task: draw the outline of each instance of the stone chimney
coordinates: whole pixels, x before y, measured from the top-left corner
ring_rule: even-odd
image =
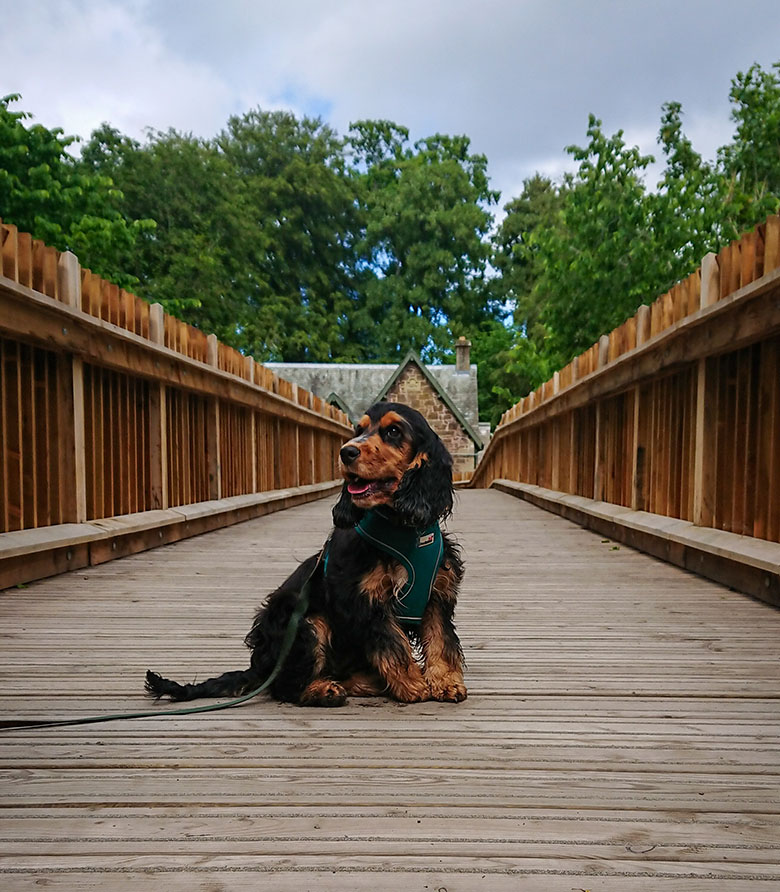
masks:
[[[464,336],[460,336],[455,346],[456,352],[456,372],[470,372],[470,352],[471,342],[467,340]]]

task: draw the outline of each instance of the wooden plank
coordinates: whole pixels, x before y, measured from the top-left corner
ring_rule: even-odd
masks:
[[[48,516],[47,524],[57,524],[62,523],[59,457],[60,446],[58,416],[59,371],[56,354],[47,354],[45,364],[45,406],[47,439],[45,460],[46,464]]]
[[[626,512],[625,508],[607,505],[588,499],[573,500],[560,493],[499,479],[494,485],[507,492],[627,544],[772,604],[780,606],[780,553],[774,543],[765,543],[745,538],[724,530],[700,531],[690,523],[656,514]]]
[[[93,393],[93,408],[92,419],[94,427],[93,432],[93,447],[90,453],[92,460],[91,474],[94,481],[95,500],[93,512],[88,516],[89,520],[106,516],[105,506],[107,485],[107,475],[105,471],[106,461],[104,434],[105,396],[103,382],[103,377],[99,369],[91,366],[90,371]]]
[[[743,425],[742,429],[743,437],[740,447],[743,455],[742,480],[742,495],[740,509],[743,535],[752,535],[756,510],[757,455],[758,447],[758,400],[760,365],[760,347],[754,347],[745,349]]]
[[[23,377],[21,398],[22,402],[21,414],[23,447],[25,456],[23,484],[24,492],[24,510],[26,525],[33,528],[39,526],[37,507],[38,502],[37,493],[39,487],[37,458],[39,441],[39,407],[36,402],[35,379],[35,350],[23,346],[22,351],[23,359],[21,369]]]
[[[7,386],[5,399],[7,413],[4,421],[9,432],[8,447],[6,458],[8,469],[7,473],[8,485],[8,529],[16,530],[25,528],[24,508],[24,468],[25,456],[22,413],[23,409],[22,388],[22,350],[20,344],[12,344],[6,352],[4,371],[4,382]]]
[[[780,267],[780,216],[774,215],[768,218],[766,222],[765,233],[764,266],[764,273],[767,274]]]
[[[18,277],[16,280],[21,286],[32,287],[33,283],[33,248],[31,234],[20,232],[17,235],[17,269]]]
[[[464,490],[450,528],[463,544],[467,570],[456,617],[468,664],[469,699],[459,705],[432,703],[403,706],[380,698],[355,701],[340,710],[304,710],[263,699],[230,712],[42,731],[0,735],[0,870],[10,887],[95,888],[130,886],[332,889],[527,889],[537,892],[704,892],[717,886],[737,892],[770,888],[780,880],[777,752],[780,745],[776,610],[627,548],[495,491]],[[142,671],[149,666],[189,679],[247,664],[242,639],[259,599],[323,541],[332,498],[6,593],[0,602],[4,644],[0,661],[0,714],[34,716],[52,709],[71,715],[142,707]]]
[[[780,435],[780,339],[776,338],[761,344],[757,407],[757,433],[758,447],[756,481],[756,507],[752,535],[764,539],[780,542],[780,530],[778,500],[776,496],[780,482],[780,459],[778,455],[777,445]]]
[[[164,509],[168,507],[168,433],[167,390],[164,385],[154,383],[149,386],[149,402],[148,406],[150,439],[148,447],[149,453],[149,481],[151,505],[152,509]]]
[[[0,225],[0,274],[14,281],[19,281],[18,254],[18,231],[16,226],[7,223]]]

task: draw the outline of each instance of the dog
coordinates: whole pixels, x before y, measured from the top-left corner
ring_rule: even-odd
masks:
[[[323,551],[306,559],[279,588],[270,594],[260,608],[245,642],[251,650],[250,668],[226,673],[197,684],[180,684],[147,671],[146,690],[152,695],[178,701],[207,697],[236,697],[255,689],[273,672],[289,622],[307,580],[310,601],[283,666],[268,690],[276,700],[305,706],[340,707],[350,696],[388,696],[406,704],[429,700],[460,702],[468,696],[463,677],[463,655],[453,618],[464,568],[458,544],[439,528],[439,521],[451,514],[453,506],[452,459],[444,444],[418,411],[397,402],[379,402],[369,408],[356,426],[353,438],[340,449],[341,494],[332,511],[334,528]],[[421,556],[428,561],[422,571],[411,561]],[[413,594],[418,603],[408,610],[407,594]]]

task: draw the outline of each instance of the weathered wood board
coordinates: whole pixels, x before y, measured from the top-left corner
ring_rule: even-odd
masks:
[[[740,892],[780,888],[780,618],[777,610],[610,541],[500,492],[461,490],[451,528],[463,543],[468,570],[457,618],[468,663],[469,700],[461,704],[401,705],[384,700],[357,700],[338,710],[306,710],[261,700],[225,713],[0,734],[0,883],[3,889],[142,889],[407,890],[572,892]],[[246,664],[243,636],[261,597],[325,539],[331,498],[0,594],[0,718],[80,715],[146,708],[141,686],[146,667],[188,680]]]

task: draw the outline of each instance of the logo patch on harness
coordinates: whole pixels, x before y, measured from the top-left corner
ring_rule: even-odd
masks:
[[[418,541],[418,547],[422,547],[430,545],[434,543],[435,539],[435,533],[432,532],[420,537]]]

